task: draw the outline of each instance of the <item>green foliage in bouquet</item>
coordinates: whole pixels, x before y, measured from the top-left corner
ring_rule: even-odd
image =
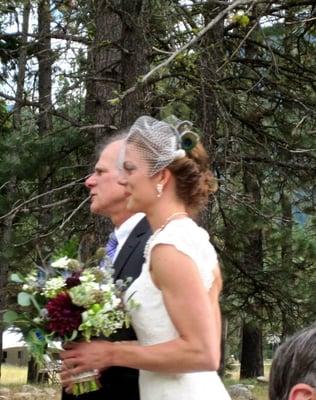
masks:
[[[66,257],[62,257],[55,261],[47,268],[38,267],[25,276],[21,274],[11,274],[11,280],[20,286],[22,290],[17,294],[17,301],[21,312],[10,310],[6,311],[3,318],[7,327],[18,328],[22,333],[30,351],[39,364],[43,364],[45,354],[49,348],[53,348],[56,341],[67,342],[75,340],[84,340],[89,341],[92,336],[96,337],[101,335],[108,337],[124,326],[129,326],[129,317],[128,310],[137,306],[131,298],[124,304],[123,295],[129,280],[114,283],[111,259],[105,255],[104,249],[99,249],[93,257],[85,263]],[[78,394],[97,389],[97,385],[89,379],[85,384],[80,377],[77,385],[74,385],[74,393]],[[102,259],[103,268],[98,267]]]

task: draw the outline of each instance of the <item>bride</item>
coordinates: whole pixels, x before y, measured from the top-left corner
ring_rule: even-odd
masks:
[[[67,376],[92,369],[102,369],[112,366],[122,366],[140,369],[140,386],[141,400],[230,400],[229,396],[216,372],[219,366],[221,329],[220,312],[218,299],[221,288],[221,278],[216,254],[207,232],[196,224],[191,217],[199,212],[206,203],[210,192],[215,191],[215,181],[208,167],[209,161],[206,153],[188,121],[182,122],[175,128],[167,123],[146,116],[137,119],[130,129],[120,160],[122,171],[119,183],[123,185],[128,196],[128,209],[132,212],[145,212],[154,233],[148,242],[145,251],[145,262],[140,276],[131,284],[126,293],[126,299],[130,296],[141,306],[131,312],[132,322],[138,338],[138,343],[95,341],[88,343],[75,343],[61,355],[68,370],[64,374],[64,384],[67,385]]]

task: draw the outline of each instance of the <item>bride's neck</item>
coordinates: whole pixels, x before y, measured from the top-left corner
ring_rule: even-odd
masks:
[[[182,218],[188,215],[184,205],[182,204],[175,204],[173,205],[169,205],[169,207],[163,206],[165,207],[154,207],[151,211],[147,213],[147,218],[151,227],[153,232],[161,228],[165,225],[172,220]]]

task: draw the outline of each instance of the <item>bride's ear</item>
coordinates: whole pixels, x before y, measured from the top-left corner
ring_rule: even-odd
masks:
[[[165,186],[168,182],[169,182],[172,177],[172,175],[169,169],[165,168],[164,169],[158,172],[157,177],[157,183],[162,184],[164,188]]]

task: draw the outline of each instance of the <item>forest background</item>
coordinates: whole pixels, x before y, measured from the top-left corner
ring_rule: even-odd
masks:
[[[302,327],[316,320],[316,221],[315,217],[316,195],[316,8],[315,0],[286,0],[278,1],[256,0],[78,0],[58,1],[0,0],[0,315],[15,303],[15,286],[8,283],[9,272],[28,271],[34,264],[45,265],[54,257],[61,255],[88,257],[105,239],[110,227],[109,222],[89,214],[88,193],[82,184],[95,163],[95,146],[105,137],[130,124],[143,113],[162,119],[170,115],[192,121],[211,157],[213,170],[219,182],[219,190],[201,217],[201,222],[208,231],[221,259],[224,281],[222,300],[223,322],[223,369],[228,358],[233,354],[241,362],[240,377],[252,377],[264,375],[264,357],[270,357],[275,344]]]

